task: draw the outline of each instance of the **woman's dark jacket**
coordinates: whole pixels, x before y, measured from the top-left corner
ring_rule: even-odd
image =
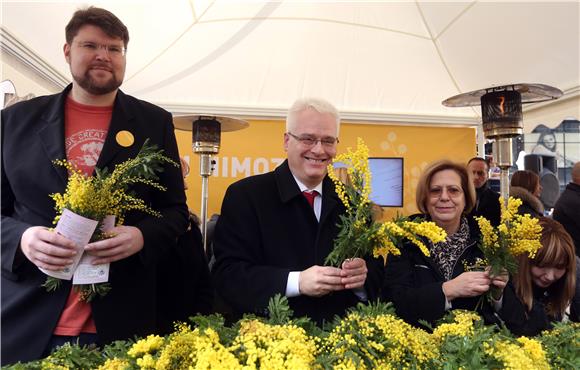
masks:
[[[541,289],[534,286],[533,293],[533,301],[531,310],[528,312],[526,307],[515,294],[515,287],[510,280],[505,290],[501,310],[498,312],[505,325],[514,335],[522,336],[534,336],[539,334],[544,330],[552,328],[552,323],[562,321],[562,317],[557,317],[549,315],[546,311],[546,306],[550,294],[549,290]],[[580,259],[576,257],[576,279],[577,283],[575,295],[572,299],[570,310],[569,319],[575,322],[579,322],[580,306],[580,288],[578,285]]]
[[[442,285],[446,280],[440,269],[431,257],[427,257],[414,244],[407,242],[402,249],[400,256],[390,255],[387,262],[384,285],[382,296],[386,301],[392,301],[399,316],[410,324],[418,325],[421,320],[433,323],[445,316],[445,296],[443,292]],[[458,259],[453,269],[452,279],[465,272],[464,265],[473,265],[477,258],[483,258],[483,254],[478,246],[480,234],[477,224],[469,217],[470,238],[468,244]],[[451,301],[452,309],[458,309],[475,310],[481,296],[465,298],[457,298]],[[488,311],[493,310],[486,300],[481,310]],[[489,312],[486,317],[490,316]]]

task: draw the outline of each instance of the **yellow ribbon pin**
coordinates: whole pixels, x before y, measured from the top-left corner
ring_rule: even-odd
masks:
[[[119,145],[123,147],[130,147],[134,142],[134,137],[132,133],[128,131],[124,130],[120,131],[116,134],[116,140]]]

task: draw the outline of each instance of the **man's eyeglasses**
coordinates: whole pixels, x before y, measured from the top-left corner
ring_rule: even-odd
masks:
[[[126,49],[124,46],[116,45],[106,45],[88,41],[86,42],[78,42],[78,46],[83,50],[90,53],[96,53],[100,49],[104,49],[110,57],[120,57],[126,55]]]
[[[304,147],[314,147],[319,141],[322,146],[328,147],[332,147],[338,143],[340,139],[333,137],[327,137],[320,139],[310,136],[306,135],[298,136],[288,132],[286,133],[301,143]]]

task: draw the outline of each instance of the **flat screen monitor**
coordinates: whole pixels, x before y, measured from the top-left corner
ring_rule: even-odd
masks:
[[[369,165],[371,173],[371,193],[370,198],[372,202],[383,207],[403,207],[403,158],[389,157],[369,157]],[[335,168],[345,167],[344,163],[335,163]]]

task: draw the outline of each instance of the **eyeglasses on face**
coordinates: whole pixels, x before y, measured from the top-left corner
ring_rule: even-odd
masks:
[[[79,42],[78,45],[82,50],[88,53],[96,53],[99,49],[104,49],[110,57],[120,57],[126,55],[126,47],[119,45],[107,45],[89,41],[85,41],[83,42]]]
[[[333,137],[326,137],[320,139],[312,136],[306,135],[302,135],[298,136],[288,132],[286,133],[306,147],[314,147],[319,141],[323,147],[332,147],[338,143],[340,139]]]
[[[444,191],[445,190],[448,196],[452,198],[456,198],[461,196],[463,194],[463,190],[460,187],[456,186],[448,186],[444,187],[440,186],[434,186],[430,188],[429,189],[429,196],[432,198],[438,198],[442,196]]]

